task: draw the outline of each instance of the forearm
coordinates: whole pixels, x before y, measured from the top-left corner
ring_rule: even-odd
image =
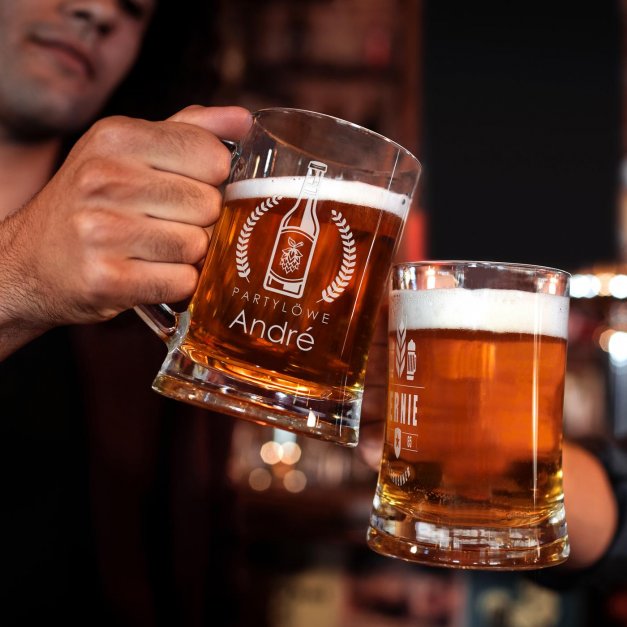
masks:
[[[564,488],[566,514],[571,551],[567,567],[580,569],[591,566],[603,556],[609,547],[616,532],[618,517],[617,503],[612,486],[603,466],[596,457],[578,445],[566,441],[563,452]]]
[[[19,228],[18,224],[20,217],[13,215],[0,222],[0,362],[19,348],[40,335],[48,328],[44,322],[34,320],[32,316],[26,313],[26,308],[22,307],[29,288],[29,281],[26,270],[22,266],[19,259],[20,244],[17,235]]]
[[[8,322],[5,324],[0,324],[0,360],[1,362],[17,350],[43,333],[44,329],[38,329],[22,325],[18,322]]]

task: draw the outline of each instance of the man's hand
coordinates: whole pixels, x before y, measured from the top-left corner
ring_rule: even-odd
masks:
[[[179,301],[192,295],[198,279],[197,264],[205,257],[209,237],[205,229],[216,221],[221,207],[221,195],[217,188],[229,175],[231,154],[219,139],[239,140],[251,127],[250,113],[238,107],[208,108],[193,105],[161,123],[121,117],[106,118],[96,123],[76,144],[60,169],[35,198],[0,224],[0,358],[38,334],[55,325],[104,321],[135,305]]]

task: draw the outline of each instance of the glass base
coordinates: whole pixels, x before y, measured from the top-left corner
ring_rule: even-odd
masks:
[[[540,524],[527,527],[516,527],[512,528],[477,526],[450,526],[423,521],[382,500],[376,495],[367,536],[367,543],[371,549],[384,555],[422,564],[462,569],[505,570],[530,570],[556,565],[565,561],[570,553],[563,504]]]
[[[168,397],[205,408],[248,420],[263,425],[283,429],[353,448],[358,444],[361,397],[353,398],[344,402],[322,398],[314,398],[287,394],[284,390],[273,389],[269,386],[241,380],[213,367],[196,363],[178,349],[173,349],[152,384],[154,390]]]

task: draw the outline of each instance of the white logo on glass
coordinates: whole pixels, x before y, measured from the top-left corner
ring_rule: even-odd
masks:
[[[400,428],[395,428],[394,433],[394,449],[395,455],[397,459],[400,457],[401,449],[401,442],[402,434]]]
[[[264,289],[297,298],[302,296],[307,280],[312,259],[318,239],[320,228],[316,211],[318,191],[320,182],[327,170],[326,164],[312,160],[298,199],[293,207],[283,218],[277,233],[264,280]]]
[[[396,334],[395,351],[395,366],[397,378],[401,379],[404,375],[408,381],[413,381],[417,366],[416,346],[414,340],[411,339],[406,343],[406,325],[403,319],[399,323]]]
[[[299,298],[303,295],[319,235],[320,227],[316,210],[319,185],[327,170],[326,164],[316,161],[311,161],[299,196],[293,207],[283,217],[275,238],[273,250],[268,263],[263,284],[265,289],[294,298]],[[350,283],[356,266],[356,247],[352,230],[340,211],[332,210],[331,219],[338,230],[342,243],[343,254],[341,267],[332,282],[322,290],[319,302],[331,303],[338,298]],[[260,218],[270,209],[278,205],[283,196],[273,196],[264,201],[249,215],[240,231],[236,248],[236,262],[238,275],[248,281],[251,269],[248,257],[248,248],[251,235]]]
[[[398,379],[402,378],[406,364],[406,328],[403,320],[401,320],[398,326],[396,334],[395,355],[395,367]]]

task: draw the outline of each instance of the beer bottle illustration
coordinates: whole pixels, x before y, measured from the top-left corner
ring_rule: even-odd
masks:
[[[300,298],[303,293],[320,230],[316,209],[319,184],[327,169],[326,164],[316,161],[310,161],[307,173],[298,198],[294,206],[283,218],[277,233],[264,281],[264,288],[271,291],[295,298]]]

